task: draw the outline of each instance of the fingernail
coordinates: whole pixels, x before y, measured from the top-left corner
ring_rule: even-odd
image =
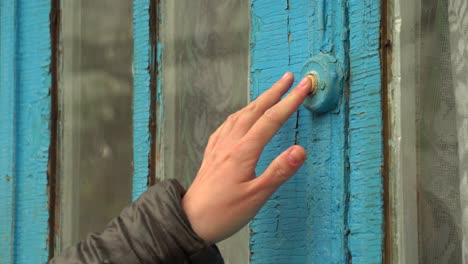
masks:
[[[304,160],[304,156],[302,152],[302,151],[299,150],[298,147],[296,147],[292,149],[289,154],[288,157],[289,160],[292,165],[297,165],[301,164]]]
[[[310,80],[308,77],[305,77],[305,79],[304,77],[298,85],[298,88],[302,88],[307,87],[308,83],[309,85],[311,81]]]
[[[290,74],[291,73],[287,72],[282,76],[281,80],[284,80],[288,78]]]

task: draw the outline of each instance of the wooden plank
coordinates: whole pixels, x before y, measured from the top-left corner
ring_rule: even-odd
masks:
[[[251,234],[250,239],[251,263],[303,263],[306,258],[306,246],[304,238],[307,232],[306,218],[303,212],[307,209],[304,200],[305,190],[301,187],[303,180],[299,181],[300,177],[294,177],[275,193],[250,223]],[[250,91],[252,100],[256,98],[286,72],[290,70],[289,63],[289,45],[288,41],[289,29],[289,14],[287,1],[251,1],[251,42]],[[284,126],[274,138],[271,143],[266,146],[257,166],[257,174],[262,173],[276,156],[288,147],[295,143],[296,127],[297,122],[295,114]]]
[[[349,113],[349,148],[350,170],[349,190],[350,194],[348,217],[349,233],[349,249],[353,263],[381,263],[383,259],[383,180],[382,173],[383,159],[381,81],[381,69],[379,49],[380,43],[381,1],[375,0],[369,0],[363,1],[349,0],[349,9],[350,49],[349,53],[351,75],[349,101],[350,108]]]
[[[300,119],[298,125],[298,143],[307,148],[308,159],[301,173],[304,173],[307,196],[306,200],[308,211],[308,232],[307,243],[308,261],[315,263],[349,263],[349,255],[347,241],[347,199],[349,178],[348,178],[346,149],[348,140],[346,136],[348,107],[344,92],[337,107],[333,110],[324,114],[315,114],[303,109],[299,113]],[[307,41],[298,44],[298,48],[290,48],[304,54],[300,47],[306,47],[310,57],[319,54],[327,54],[335,57],[342,66],[346,77],[347,67],[347,33],[346,0],[341,1],[315,1],[311,3],[307,13],[302,15],[307,22],[303,26],[302,30],[297,29],[298,32],[304,31],[309,33]],[[293,5],[292,9],[302,10],[306,5]],[[300,14],[294,14],[290,17],[299,19]]]
[[[51,77],[50,73],[51,53],[50,27],[49,16],[51,8],[50,0],[39,0],[35,1],[19,0],[17,3],[15,57],[14,65],[7,65],[14,68],[15,74],[14,94],[15,98],[14,135],[14,182],[15,186],[14,203],[14,249],[13,262],[18,263],[46,263],[49,254],[48,245],[48,191],[47,170],[49,155],[50,131],[50,97]]]
[[[14,145],[14,127],[15,91],[15,59],[16,29],[15,25],[16,17],[16,6],[15,1],[5,0],[1,0],[0,3],[0,99],[0,213],[0,263],[12,263],[13,223],[13,207],[14,185],[14,153],[13,149]]]
[[[346,209],[347,177],[345,164],[346,158],[346,131],[347,107],[346,102],[343,97],[337,109],[329,113],[320,115],[314,114],[302,108],[286,124],[265,150],[258,167],[259,172],[264,170],[271,160],[289,146],[297,143],[307,148],[308,160],[302,169],[274,195],[252,222],[251,250],[253,263],[304,263],[308,262],[327,263],[338,263],[347,262],[346,226]],[[297,80],[301,79],[300,73],[303,65],[310,57],[323,53],[335,56],[342,65],[347,65],[345,49],[346,35],[345,5],[343,1],[305,1],[285,1],[273,4],[269,1],[252,1],[252,16],[251,83],[252,97],[256,97],[273,83],[284,71],[289,70],[295,74]]]
[[[133,7],[134,31],[134,77],[133,100],[133,169],[134,173],[133,178],[133,200],[137,199],[147,188],[150,165],[149,163],[151,143],[150,118],[151,101],[150,80],[150,56],[151,52],[150,37],[150,0],[133,0]]]

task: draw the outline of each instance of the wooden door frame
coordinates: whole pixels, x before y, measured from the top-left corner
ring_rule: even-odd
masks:
[[[381,262],[383,258],[384,219],[383,214],[383,174],[382,67],[380,54],[381,0],[343,0],[341,5],[332,5],[330,1],[311,1],[305,0],[277,2],[251,0],[251,96],[257,96],[284,71],[292,69],[298,78],[300,66],[304,63],[304,59],[315,55],[322,47],[308,48],[315,43],[306,40],[327,36],[326,28],[335,21],[328,20],[329,11],[342,14],[348,28],[335,28],[335,32],[343,32],[337,39],[342,37],[347,57],[342,60],[349,72],[349,80],[343,98],[346,120],[337,127],[332,124],[311,136],[312,127],[301,117],[285,127],[284,133],[292,133],[290,143],[301,142],[308,144],[310,162],[294,180],[273,196],[273,200],[291,196],[298,211],[283,210],[267,205],[250,226],[254,235],[251,240],[252,263],[273,260],[280,254],[289,259],[314,260],[326,258],[358,262]],[[6,184],[0,184],[0,209],[8,213],[0,215],[0,259],[9,263],[31,261],[44,264],[53,253],[54,239],[58,231],[55,221],[55,171],[57,118],[56,89],[57,81],[58,30],[56,0],[18,1],[0,0],[1,12],[0,60],[2,81],[0,85],[0,100],[1,122],[8,125],[0,127],[0,132],[6,136],[0,138],[1,155],[0,180]],[[157,142],[160,100],[158,93],[160,86],[157,76],[162,48],[157,42],[155,22],[158,0],[134,0],[135,55],[134,60],[134,154],[133,198],[138,197],[155,179],[154,175],[160,155]],[[307,235],[308,239],[301,242],[294,237],[278,236],[278,231],[267,237],[269,230],[288,231],[284,224],[293,225],[296,212],[313,209],[323,212],[338,205],[329,200],[316,200],[328,192],[339,193],[342,209],[336,211],[340,222],[338,254],[317,256],[310,252],[327,252],[318,239],[329,237],[334,232],[325,225]],[[309,184],[302,195],[296,195],[297,179],[311,178],[321,180],[312,163],[326,155],[327,149],[314,149],[317,139],[334,129],[344,129],[344,157],[339,166],[344,168],[342,175],[343,188],[337,192],[329,185],[317,193]],[[274,60],[262,60],[258,55],[267,48],[263,43],[272,43],[274,32],[268,33],[264,31],[277,15],[285,29],[278,38],[284,50],[278,51],[288,55]],[[275,248],[274,243],[290,244],[293,248]],[[308,214],[305,220],[312,224],[316,216]],[[273,148],[267,156],[275,156],[281,150]],[[281,145],[280,136],[274,139],[271,145]],[[259,233],[265,234],[260,244]],[[290,220],[284,221],[283,215]]]
[[[53,94],[56,77],[54,65],[56,43],[54,39],[56,31],[54,26],[55,0],[20,1],[0,0],[0,19],[1,23],[0,38],[0,96],[1,135],[0,144],[1,151],[0,158],[0,208],[2,212],[0,218],[0,261],[7,263],[45,263],[49,258],[54,239],[53,224],[54,198],[54,161],[55,131]]]
[[[259,167],[260,172],[272,157],[276,156],[286,147],[296,142],[308,148],[308,161],[298,174],[277,192],[252,222],[251,250],[253,263],[272,263],[289,261],[301,263],[310,262],[326,263],[335,262],[377,263],[383,261],[384,227],[384,194],[383,166],[384,158],[381,65],[380,49],[381,1],[375,0],[359,1],[355,0],[343,1],[288,1],[276,2],[252,0],[251,89],[253,98],[262,93],[283,71],[290,70],[300,79],[301,66],[309,59],[321,53],[331,54],[343,63],[348,75],[347,84],[344,89],[341,108],[324,115],[312,114],[301,108],[290,124],[285,126],[267,148]],[[344,115],[345,120],[336,122],[336,116]],[[345,54],[338,53],[344,48]],[[319,122],[321,127],[314,127]]]

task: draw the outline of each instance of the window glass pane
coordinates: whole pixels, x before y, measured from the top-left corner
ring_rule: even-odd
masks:
[[[248,0],[197,1],[187,0],[177,1],[163,1],[161,5],[162,12],[161,39],[163,49],[162,68],[162,81],[164,122],[161,140],[163,162],[157,165],[157,179],[176,178],[187,188],[199,169],[208,138],[227,116],[245,106],[248,100],[248,64],[250,13]],[[248,258],[247,228],[241,232],[242,237],[223,249],[223,255],[233,263],[246,263]]]
[[[402,111],[402,119],[413,122],[415,137],[412,143],[415,147],[414,160],[417,166],[414,174],[402,180],[408,184],[414,176],[416,190],[406,189],[406,196],[410,192],[415,192],[417,220],[411,228],[417,231],[417,257],[420,263],[468,263],[467,247],[468,215],[468,151],[468,11],[465,0],[412,0],[410,6],[415,7],[410,11],[402,9],[402,53],[410,56],[401,56],[402,78],[402,105],[405,94],[414,93],[414,101],[408,103],[414,105],[414,115],[410,117]],[[416,245],[407,242],[407,252]],[[402,69],[408,65],[414,65],[408,72]],[[412,32],[403,32],[411,27]],[[405,2],[401,8],[407,8]],[[409,156],[413,153],[403,153]],[[413,202],[406,200],[407,204]]]
[[[163,73],[164,113],[166,121],[164,125],[165,167],[165,178],[178,178],[185,186],[189,185],[200,165],[204,148],[210,135],[229,114],[239,109],[247,103],[248,85],[247,79],[248,69],[249,30],[248,5],[247,1],[226,0],[222,1],[167,1],[163,6],[163,23],[162,27],[163,55]]]
[[[62,134],[60,140],[60,151],[61,159],[59,167],[60,183],[60,243],[59,247],[63,248],[83,238],[89,232],[102,230],[110,219],[118,214],[131,201],[132,179],[132,68],[133,49],[132,26],[132,1],[122,0],[64,0],[62,6],[62,72],[60,90],[61,120]]]
[[[417,109],[416,116],[418,121],[417,140],[418,152],[418,189],[419,202],[418,207],[419,250],[420,263],[461,263],[461,234],[460,230],[461,216],[458,165],[456,115],[456,111],[453,76],[451,64],[450,36],[448,18],[448,1],[423,0],[421,4],[420,55],[419,61],[420,69],[419,77],[420,83],[417,87]]]

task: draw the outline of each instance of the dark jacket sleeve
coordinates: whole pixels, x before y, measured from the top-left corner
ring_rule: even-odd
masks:
[[[64,251],[58,256],[52,259],[50,263],[163,263],[203,263],[212,264],[224,263],[222,258],[217,248],[206,243],[193,231],[181,205],[181,199],[184,193],[182,186],[176,180],[169,180],[157,184],[149,189],[134,203],[122,211],[120,215],[111,221],[105,230],[99,234],[91,234],[83,241]]]

